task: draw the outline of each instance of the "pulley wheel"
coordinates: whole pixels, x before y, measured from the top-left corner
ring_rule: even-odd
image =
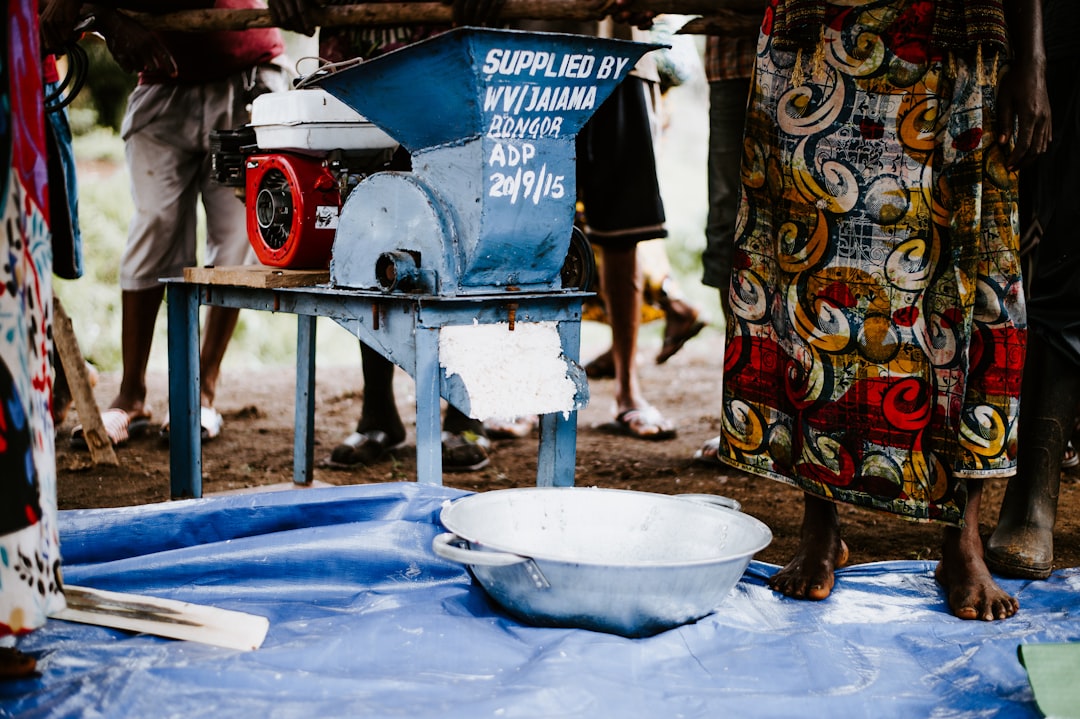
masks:
[[[591,244],[581,229],[575,226],[572,231],[571,238],[566,257],[560,272],[561,281],[563,289],[574,289],[585,291],[591,287],[595,278],[596,268],[595,258]]]

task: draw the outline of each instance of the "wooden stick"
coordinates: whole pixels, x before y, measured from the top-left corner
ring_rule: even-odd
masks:
[[[112,445],[103,425],[99,409],[93,394],[85,362],[74,333],[72,323],[59,298],[54,298],[53,337],[83,429],[83,433],[93,464],[119,465],[119,463]]]
[[[269,628],[269,620],[262,616],[197,604],[143,595],[107,591],[86,587],[67,585],[64,590],[68,608],[51,614],[51,618],[156,635],[168,638],[192,641],[244,651],[254,650],[262,645]]]
[[[416,24],[452,24],[452,6],[442,2],[414,2],[392,3],[367,2],[321,8],[313,13],[317,24],[323,27],[407,25]],[[128,13],[147,29],[193,32],[239,30],[274,27],[274,22],[267,9],[203,9],[160,14]],[[547,20],[599,20],[609,15],[614,7],[614,0],[506,0],[499,17],[506,20],[526,19]],[[691,15],[714,14],[719,8],[763,13],[765,0],[632,0],[624,9],[633,12],[647,12]]]

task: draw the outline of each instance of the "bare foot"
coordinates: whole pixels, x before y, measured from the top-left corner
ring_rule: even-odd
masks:
[[[145,403],[145,399],[126,396],[122,394],[118,394],[110,403],[108,409],[119,409],[125,411],[130,418],[148,418],[152,417],[152,411]]]
[[[12,647],[0,647],[0,679],[18,679],[30,676],[36,671],[36,659]]]
[[[770,579],[769,584],[773,590],[793,598],[821,601],[830,595],[834,585],[834,570],[846,564],[849,556],[848,548],[840,537],[839,521],[835,505],[827,500],[807,494],[804,498],[805,506],[800,545],[793,559]]]
[[[1019,608],[1019,602],[999,587],[991,575],[983,559],[981,543],[971,547],[970,542],[956,538],[950,538],[949,534],[962,535],[966,530],[948,528],[942,558],[935,570],[935,578],[945,591],[950,609],[954,616],[962,619],[990,621],[1004,619],[1015,615]]]
[[[965,525],[962,529],[946,527],[943,545],[943,555],[935,570],[935,578],[945,591],[950,609],[954,616],[962,619],[991,621],[1005,619],[1016,614],[1019,608],[1019,602],[999,587],[991,575],[984,561],[981,539],[978,534],[977,519],[978,515],[982,485],[982,480],[969,480],[969,496],[965,514]]]

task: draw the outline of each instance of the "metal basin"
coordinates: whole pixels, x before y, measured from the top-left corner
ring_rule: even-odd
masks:
[[[445,504],[439,519],[449,531],[434,538],[433,549],[441,557],[466,564],[489,595],[510,613],[527,622],[550,626],[577,627],[634,637],[647,636],[707,616],[723,603],[754,555],[769,544],[773,535],[764,523],[733,508],[721,498],[683,497],[623,490],[569,487],[496,490],[473,495]]]

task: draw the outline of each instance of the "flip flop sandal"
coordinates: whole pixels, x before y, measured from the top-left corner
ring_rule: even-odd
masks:
[[[660,351],[655,359],[656,364],[663,364],[674,355],[691,339],[698,335],[705,327],[707,323],[700,320],[697,320],[686,330],[670,337],[665,337]]]
[[[508,420],[495,418],[489,418],[484,421],[484,429],[489,439],[521,439],[530,436],[537,427],[537,420],[535,416],[529,417],[520,417]]]
[[[584,367],[587,377],[594,379],[607,379],[614,378],[615,374],[615,369],[611,351],[609,350],[594,359],[588,363]]]
[[[490,439],[473,431],[466,431],[458,433],[445,431],[441,433],[442,451],[442,463],[444,472],[470,472],[479,470],[487,466],[490,462],[489,454],[491,446]]]
[[[651,406],[646,406],[625,411],[619,414],[613,422],[600,425],[599,429],[614,434],[650,441],[660,441],[672,439],[677,436],[677,431],[671,423],[661,415],[657,409]]]
[[[692,460],[694,464],[716,468],[724,466],[724,463],[719,459],[720,447],[720,436],[707,439],[700,448],[694,452]]]
[[[394,443],[386,432],[379,430],[369,430],[365,432],[353,432],[334,449],[329,457],[323,460],[322,466],[333,469],[351,469],[356,467],[375,464],[394,451],[406,445],[404,440]]]
[[[220,436],[224,422],[223,417],[218,411],[210,407],[200,406],[200,417],[201,437],[202,441],[209,441]],[[160,429],[160,436],[162,440],[167,443],[170,438],[170,420],[167,413]]]
[[[134,416],[128,414],[125,410],[117,408],[110,408],[101,414],[102,425],[113,446],[118,447],[123,445],[130,439],[144,436],[149,429],[150,415],[146,414]],[[72,430],[70,437],[71,446],[78,449],[88,449],[82,424],[78,424]]]
[[[1061,468],[1072,468],[1080,466],[1080,454],[1078,454],[1071,441],[1066,443],[1066,444],[1061,463]]]

